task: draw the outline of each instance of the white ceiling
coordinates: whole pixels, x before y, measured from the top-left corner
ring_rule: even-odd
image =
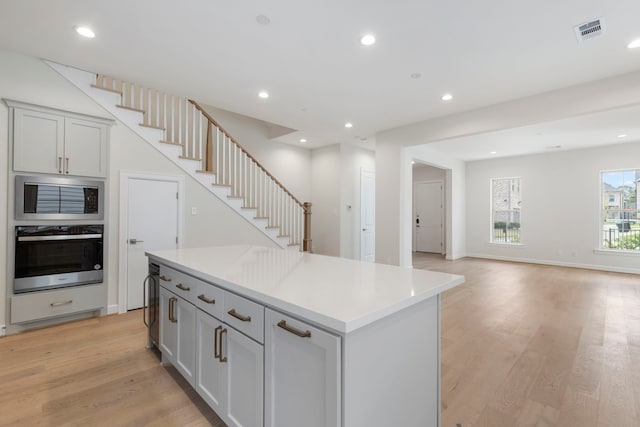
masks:
[[[0,0],[0,47],[140,83],[197,100],[201,102],[297,130],[277,140],[311,147],[341,142],[368,145],[378,131],[637,70],[640,66],[640,49],[628,50],[626,44],[640,36],[640,3],[636,0],[438,1],[432,0],[268,0],[183,0]],[[604,36],[580,43],[575,38],[573,26],[601,16],[607,26]],[[82,39],[71,29],[75,25],[89,25],[96,31],[96,39]],[[368,31],[376,35],[377,44],[365,48],[358,39]],[[259,90],[268,90],[272,96],[265,101],[256,97]],[[456,97],[444,104],[439,97],[448,91]],[[510,146],[505,139],[495,149],[504,153]],[[260,14],[269,18],[269,25],[261,25],[256,19]],[[353,122],[353,129],[343,128],[346,121]],[[422,78],[412,79],[411,73],[420,73]],[[302,145],[297,141],[304,137],[310,142]],[[544,141],[546,145],[569,144]]]

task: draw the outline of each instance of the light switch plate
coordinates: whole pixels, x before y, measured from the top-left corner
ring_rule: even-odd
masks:
[[[198,212],[197,207],[192,207],[191,210],[191,214],[193,215],[197,215]]]

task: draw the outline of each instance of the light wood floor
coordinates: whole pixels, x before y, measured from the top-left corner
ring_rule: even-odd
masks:
[[[414,257],[414,267],[466,275],[466,283],[444,294],[442,300],[442,427],[563,426],[640,426],[640,276],[472,259],[445,261],[439,256],[419,254]],[[157,354],[145,348],[146,334],[139,310],[123,315],[91,319],[0,338],[0,426],[220,426],[224,425],[174,369],[160,366]]]
[[[442,299],[442,427],[471,426],[503,427],[510,426],[638,427],[640,418],[640,276],[576,269],[471,259],[444,261],[441,257],[421,254],[414,257],[414,267],[462,274],[466,276],[466,283],[445,293]]]

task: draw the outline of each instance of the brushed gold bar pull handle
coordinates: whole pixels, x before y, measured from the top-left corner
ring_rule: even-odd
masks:
[[[218,346],[219,332],[222,328],[222,326],[219,326],[215,328],[214,337],[214,359],[217,358],[219,359],[220,357],[219,349]]]
[[[225,356],[223,356],[223,334],[227,334],[227,329],[225,328],[226,329],[222,329],[220,333],[220,355],[219,359],[221,363],[227,362],[227,357]]]
[[[171,282],[172,280],[171,278],[164,275],[160,275],[162,276],[159,276],[160,280],[167,281],[167,282]]]
[[[185,287],[182,283],[178,283],[180,284],[176,285],[177,288],[185,291],[190,291],[190,287]]]
[[[249,322],[251,321],[251,317],[242,315],[236,312],[235,309],[233,309],[229,311],[228,310],[228,314],[244,322]]]
[[[64,158],[66,159],[66,169],[65,173],[68,174],[69,174],[69,157]]]
[[[277,325],[279,327],[299,337],[304,338],[309,338],[311,337],[311,333],[309,330],[303,331],[300,330],[291,326],[287,325],[285,320],[281,320]]]
[[[62,173],[62,157],[58,157],[58,171],[61,175]]]
[[[203,301],[208,304],[215,304],[215,299],[210,299],[204,296],[206,295],[202,294],[198,296],[198,300],[199,299]]]
[[[66,300],[68,301],[63,301],[59,302],[51,303],[50,304],[51,307],[55,307],[72,304],[73,301],[71,300]]]
[[[177,302],[177,298],[173,297],[172,296],[169,300],[169,320],[173,323],[177,323],[177,318],[176,320],[174,312],[175,306],[175,302]]]

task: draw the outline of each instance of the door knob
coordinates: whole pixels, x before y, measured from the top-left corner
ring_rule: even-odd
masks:
[[[130,239],[129,240],[129,244],[136,245],[134,244],[145,242],[142,240],[138,240],[134,238]]]

